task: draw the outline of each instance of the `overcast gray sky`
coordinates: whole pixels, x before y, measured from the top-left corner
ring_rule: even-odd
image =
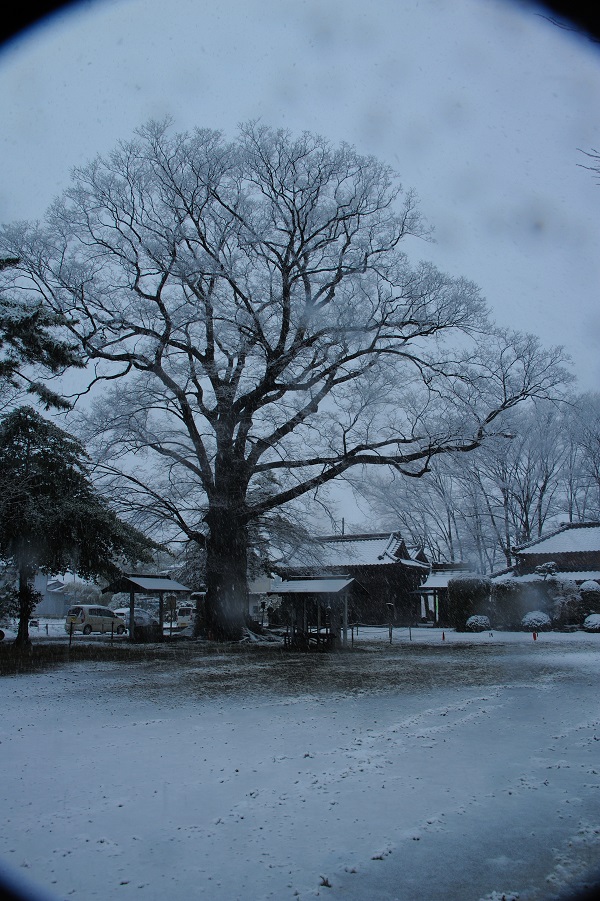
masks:
[[[239,122],[258,117],[271,126],[319,132],[335,143],[345,141],[394,165],[406,186],[417,189],[423,213],[435,228],[436,244],[414,241],[413,258],[431,259],[443,270],[477,281],[500,324],[538,333],[546,345],[564,344],[575,360],[581,389],[600,390],[600,190],[577,148],[600,148],[600,46],[556,27],[539,12],[499,0],[228,0],[212,3],[178,0],[94,0],[51,19],[11,43],[0,52],[0,221],[40,217],[55,195],[68,184],[71,167],[107,151],[147,119],[172,115],[178,130],[201,126],[221,129],[232,135]]]

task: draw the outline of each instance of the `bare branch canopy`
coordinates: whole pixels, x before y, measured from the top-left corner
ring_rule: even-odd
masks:
[[[102,378],[118,376],[95,410],[104,446],[104,464],[114,473],[120,458],[135,492],[151,492],[156,509],[192,538],[205,533],[216,574],[227,556],[243,561],[247,524],[359,465],[390,466],[407,475],[421,475],[435,456],[472,450],[499,428],[502,414],[527,398],[550,396],[565,378],[560,351],[544,352],[535,338],[494,328],[477,287],[466,279],[446,276],[426,262],[410,263],[407,250],[428,235],[412,192],[403,190],[395,173],[385,164],[307,133],[298,137],[251,122],[231,142],[211,129],[173,135],[169,122],[148,123],[133,139],[74,173],[72,186],[53,204],[44,224],[15,224],[2,230],[1,253],[19,259],[19,266],[2,273],[14,291],[59,313]],[[132,451],[160,464],[150,485],[127,460]],[[215,595],[224,610],[239,587],[227,589],[215,574]]]

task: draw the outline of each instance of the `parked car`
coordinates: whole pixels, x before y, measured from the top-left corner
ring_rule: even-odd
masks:
[[[183,605],[177,609],[177,619],[176,621],[177,629],[185,629],[194,622],[195,616],[195,607],[191,605]]]
[[[126,630],[126,625],[122,617],[117,616],[116,612],[107,607],[88,605],[77,605],[70,608],[67,613],[65,623],[65,631],[70,634],[72,632],[81,631],[85,636],[93,632],[107,633],[108,632],[120,635],[124,634]]]
[[[135,607],[134,610],[134,627],[135,625],[134,637],[139,640],[156,641],[161,640],[162,636],[162,631],[158,619],[142,608]],[[130,612],[129,608],[120,608],[114,611],[118,616],[124,620],[126,628],[129,632],[130,620]]]

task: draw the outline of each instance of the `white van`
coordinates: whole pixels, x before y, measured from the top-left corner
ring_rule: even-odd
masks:
[[[126,622],[108,607],[88,605],[77,605],[70,608],[67,613],[65,623],[65,631],[70,634],[76,631],[81,631],[84,635],[88,635],[92,632],[109,633],[120,635],[124,634],[126,630]]]
[[[177,629],[185,629],[195,621],[195,607],[191,605],[183,605],[177,609],[177,622],[176,620]]]

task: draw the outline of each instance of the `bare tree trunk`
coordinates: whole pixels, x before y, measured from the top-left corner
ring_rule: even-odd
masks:
[[[207,582],[206,611],[206,627],[208,636],[218,640],[239,640],[247,621],[247,529],[245,524],[240,521],[239,510],[232,509],[228,504],[209,511],[207,521],[210,532],[207,543],[206,578]]]
[[[448,508],[446,512],[447,518],[447,531],[448,543],[450,554],[450,561],[455,563],[455,552],[453,540],[453,528],[450,510]]]
[[[33,576],[33,571],[31,567],[23,563],[19,565],[18,586],[19,610],[19,622],[17,636],[15,640],[15,645],[26,646],[30,644],[30,640],[28,628],[30,616],[32,611],[33,595],[32,587],[30,581]]]
[[[508,489],[502,488],[503,508],[504,534],[504,545],[503,549],[507,567],[511,568],[512,564],[511,546],[512,544],[510,534],[509,501]]]

